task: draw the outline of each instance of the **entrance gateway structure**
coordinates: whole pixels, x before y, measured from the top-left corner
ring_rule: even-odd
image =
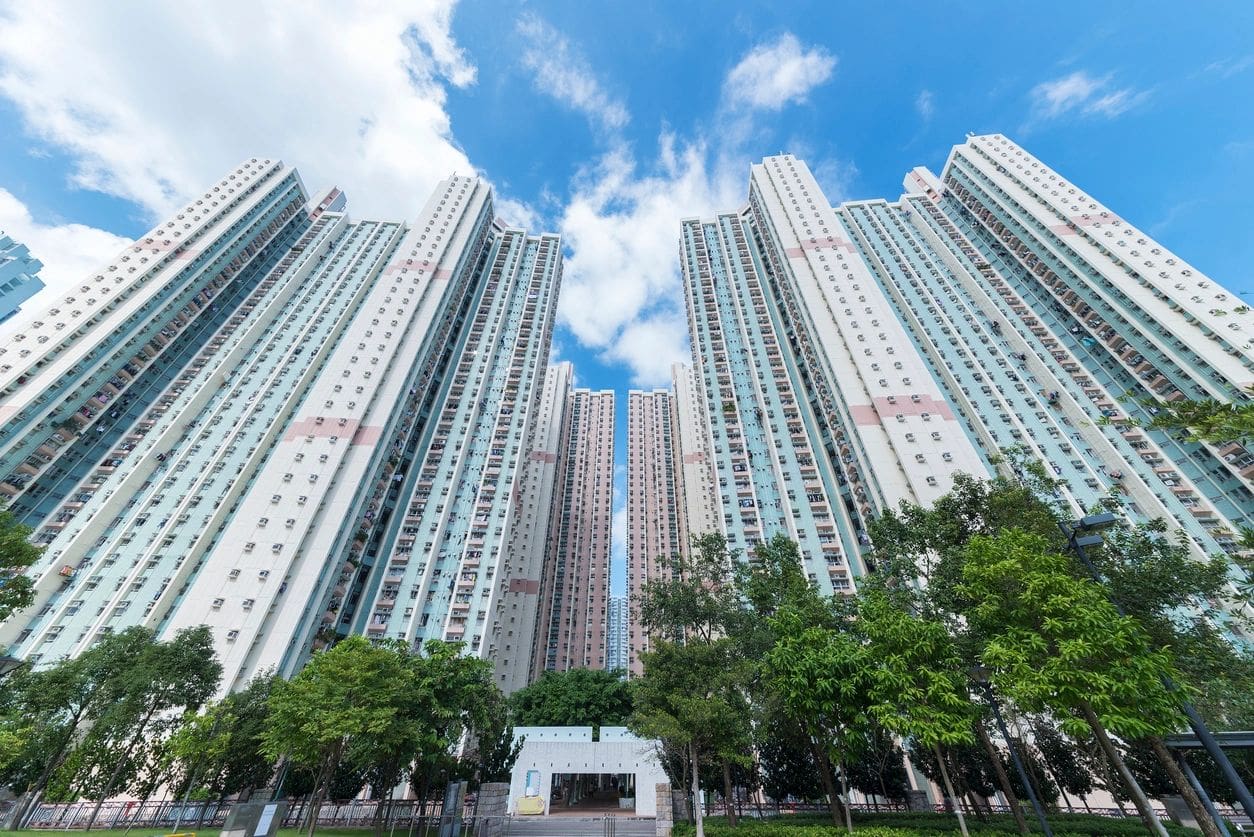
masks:
[[[593,727],[515,727],[515,741],[523,740],[522,748],[512,770],[508,811],[512,814],[550,814],[597,806],[615,808],[627,815],[654,817],[657,813],[657,785],[669,782],[658,758],[659,741],[637,738],[624,727],[600,727],[599,740],[593,740]],[[613,804],[613,797],[619,797],[618,805]]]

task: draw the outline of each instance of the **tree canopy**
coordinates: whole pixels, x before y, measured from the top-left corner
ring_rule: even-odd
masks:
[[[595,728],[624,724],[632,712],[632,704],[628,684],[616,672],[594,669],[572,669],[562,672],[546,672],[532,684],[510,695],[508,704],[512,710],[514,723],[521,726],[591,726]]]

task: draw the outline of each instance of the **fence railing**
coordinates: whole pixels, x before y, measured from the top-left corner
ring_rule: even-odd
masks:
[[[95,817],[93,828],[113,829],[185,826],[192,830],[223,825],[234,802],[185,803],[175,800],[154,802],[105,802]],[[400,827],[423,824],[427,821],[438,821],[442,814],[441,800],[429,800],[424,804],[416,800],[354,800],[347,802],[325,802],[318,811],[318,824],[323,826],[366,827],[372,825],[377,815]],[[96,806],[94,802],[40,803],[28,814],[24,826],[31,829],[70,830],[85,828]],[[282,824],[286,828],[298,827],[305,819],[309,809],[309,801],[297,801],[290,804]],[[463,812],[463,820],[474,819],[473,807]]]

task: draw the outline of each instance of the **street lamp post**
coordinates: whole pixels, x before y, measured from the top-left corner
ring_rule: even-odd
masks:
[[[1000,711],[999,705],[992,688],[992,685],[983,666],[977,666],[972,670],[973,677],[983,692],[991,708],[999,730],[1006,743],[1018,775],[1027,792],[1030,801],[1045,837],[1053,837],[1052,831],[1023,764],[1011,738]]]
[[[1254,797],[1190,701],[1182,701],[1182,708],[1191,727],[1206,751],[1217,764],[1236,796],[1247,817],[1254,819]],[[1068,546],[1096,582],[1104,586],[1104,580],[1085,552],[1085,547],[1100,545],[1104,540],[1098,532],[1113,525],[1117,519],[1113,513],[1101,513],[1084,517],[1069,526],[1059,523],[1059,527],[1068,539]],[[1125,615],[1124,608],[1106,590],[1119,615]],[[1168,678],[1164,677],[1163,682],[1168,689],[1173,691],[1178,687]]]

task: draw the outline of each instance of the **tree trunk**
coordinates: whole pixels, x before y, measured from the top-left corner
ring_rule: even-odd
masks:
[[[1021,807],[999,756],[981,720],[977,719],[974,724],[978,736],[993,767],[999,784],[1014,817],[1019,833],[1025,835],[1029,834],[1029,829]],[[1009,741],[1007,746],[1013,746]]]
[[[338,765],[344,742],[341,738],[334,746],[327,756],[319,773],[319,780],[316,782],[308,816],[307,837],[314,837],[321,805],[328,791],[335,770]]]
[[[843,760],[839,764],[843,802],[845,823],[848,833],[853,834],[853,829],[851,820],[850,801],[850,797],[848,789],[846,769]]]
[[[810,742],[811,752],[820,770],[821,779],[829,800],[829,808],[833,826],[839,828],[841,824],[842,805],[839,800],[831,770],[830,762],[825,753],[823,753],[811,737]]]
[[[943,755],[938,744],[933,744],[933,752],[937,760],[944,784],[945,789],[957,816],[961,833],[965,837],[970,837],[965,821],[960,802],[955,796]]]
[[[697,746],[695,742],[690,744],[690,748],[692,768],[692,781],[693,807],[695,815],[695,829],[696,837],[705,837],[704,826],[704,814],[700,794],[699,765]]]
[[[101,793],[101,797],[94,807],[84,830],[90,832],[105,800],[113,793],[117,781],[133,749],[140,739],[156,710],[152,708],[141,722],[135,734],[119,758],[108,780]]]
[[[723,758],[722,764],[725,804],[727,812],[727,819],[729,827],[735,827],[737,823],[736,814],[734,807],[731,768],[730,760]]]
[[[1119,775],[1130,794],[1143,821],[1149,831],[1162,837],[1169,837],[1168,833],[1153,811],[1149,801],[1144,792],[1133,776],[1107,734],[1104,726],[1089,703],[1085,700],[1079,707],[1102,749]]]
[[[1205,837],[1222,837],[1222,834],[1194,789],[1185,776],[1159,736],[1150,736],[1149,741],[1159,761],[1168,773],[1193,814]]]
[[[6,829],[19,830],[32,802],[45,790],[53,774],[63,763],[75,736],[84,711],[81,707],[69,721],[68,728],[54,755],[45,765],[36,781],[27,787],[25,792],[15,801],[15,805],[3,827]]]

